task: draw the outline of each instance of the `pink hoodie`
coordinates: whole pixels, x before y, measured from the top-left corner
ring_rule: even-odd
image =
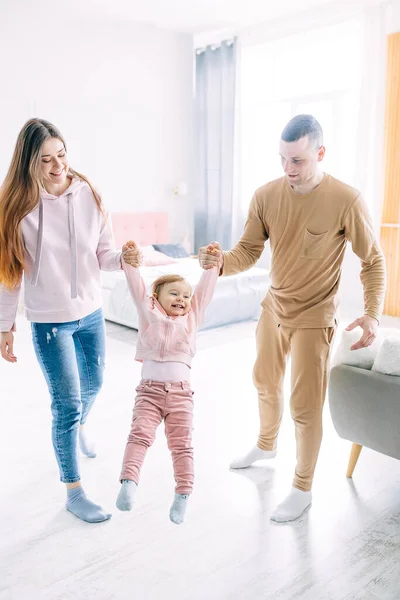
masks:
[[[206,309],[212,298],[219,273],[217,268],[204,270],[201,278],[195,289],[192,299],[190,311],[184,315],[174,317],[168,316],[163,308],[155,298],[146,294],[146,288],[139,269],[128,265],[122,260],[123,265],[131,294],[137,308],[139,316],[139,336],[135,359],[141,363],[145,360],[182,362],[190,366],[196,350],[196,338],[197,330],[204,318]]]
[[[100,308],[102,304],[100,270],[111,271],[121,269],[121,253],[115,250],[109,216],[106,223],[105,218],[98,208],[89,185],[79,178],[74,178],[66,191],[58,197],[42,192],[39,205],[21,221],[21,226],[25,249],[25,268],[23,280],[25,309],[28,320],[43,323],[59,323],[78,320]],[[0,332],[11,331],[15,321],[21,285],[11,291],[0,285]]]

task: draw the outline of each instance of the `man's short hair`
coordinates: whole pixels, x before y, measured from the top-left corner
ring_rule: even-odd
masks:
[[[303,137],[308,136],[311,143],[313,143],[318,149],[323,143],[323,131],[318,121],[311,115],[302,114],[294,117],[290,120],[282,132],[281,139],[286,142],[295,142]]]

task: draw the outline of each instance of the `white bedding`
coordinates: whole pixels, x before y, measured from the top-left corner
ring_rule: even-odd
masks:
[[[233,276],[219,278],[213,298],[207,310],[201,329],[216,327],[236,322],[257,319],[261,309],[260,305],[269,285],[268,270],[254,267],[247,271]],[[106,319],[136,329],[138,328],[138,317],[136,309],[129,292],[124,273],[120,272],[102,272],[102,289],[104,304],[103,310]],[[141,267],[141,273],[150,294],[151,285],[156,278],[167,273],[178,273],[187,279],[194,288],[200,278],[202,271],[197,259],[193,258],[176,259],[176,263],[163,266]]]

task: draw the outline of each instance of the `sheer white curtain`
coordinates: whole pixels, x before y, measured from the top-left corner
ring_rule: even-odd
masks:
[[[376,229],[379,227],[383,197],[383,149],[384,127],[385,85],[386,61],[386,6],[377,6],[365,11],[362,21],[363,31],[363,53],[360,96],[358,107],[358,125],[356,145],[357,150],[354,181],[354,185],[362,191],[371,210]]]
[[[361,191],[369,207],[374,223],[376,233],[378,237],[383,197],[383,151],[386,51],[386,41],[385,18],[386,6],[377,6],[366,10],[361,21],[363,35],[362,40],[362,57],[360,79],[360,87],[357,108],[357,133],[356,137],[354,175],[351,184]],[[359,280],[360,262],[348,246],[344,262],[341,282],[342,308],[342,314],[350,319],[363,314],[363,291]]]

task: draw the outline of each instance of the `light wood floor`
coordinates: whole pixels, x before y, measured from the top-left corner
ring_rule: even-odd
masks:
[[[161,428],[147,457],[134,511],[125,515],[113,507],[119,487],[118,476],[125,441],[129,428],[134,388],[139,378],[139,365],[133,362],[135,332],[108,324],[108,360],[104,390],[98,400],[88,426],[97,443],[98,458],[82,460],[83,483],[89,496],[113,512],[111,521],[98,525],[84,524],[63,509],[64,489],[59,482],[50,439],[50,419],[47,392],[31,348],[28,324],[20,319],[16,348],[19,365],[0,364],[1,460],[0,525],[0,600],[298,600],[400,600],[400,462],[364,449],[351,482],[345,475],[351,444],[338,438],[331,425],[328,405],[325,411],[325,434],[316,476],[312,509],[299,521],[282,526],[269,521],[270,512],[290,488],[295,459],[293,427],[287,410],[279,442],[279,455],[274,461],[240,472],[228,471],[229,461],[256,442],[258,419],[256,397],[251,381],[255,322],[200,334],[193,370],[196,409],[195,424],[196,483],[185,524],[178,527],[169,522],[168,513],[174,489],[170,459]]]

